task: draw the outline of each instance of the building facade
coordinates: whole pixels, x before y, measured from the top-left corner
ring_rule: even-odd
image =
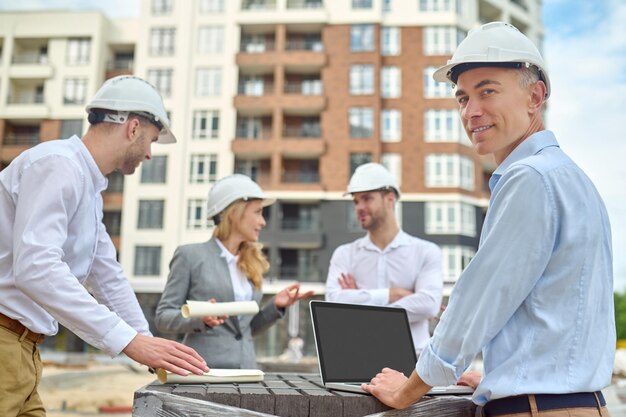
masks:
[[[217,179],[235,172],[247,174],[279,201],[266,209],[267,228],[260,235],[271,265],[265,289],[270,294],[285,281],[298,280],[322,291],[331,254],[336,247],[363,235],[355,216],[351,199],[342,195],[357,165],[370,161],[383,163],[398,179],[403,194],[396,211],[405,231],[441,245],[444,255],[443,270],[447,293],[475,252],[489,195],[487,183],[494,162],[476,156],[460,124],[451,86],[431,79],[434,69],[444,64],[470,28],[491,20],[509,21],[540,45],[543,34],[541,0],[142,0],[138,19],[117,21],[96,13],[0,13],[0,162],[4,168],[20,151],[38,142],[85,131],[84,103],[107,77],[128,71],[147,79],[160,90],[179,141],[176,145],[154,145],[152,160],[144,162],[136,176],[110,178],[111,193],[105,195],[105,220],[118,248],[121,262],[150,319],[167,278],[169,262],[177,245],[207,240],[213,232],[205,216],[207,192]]]

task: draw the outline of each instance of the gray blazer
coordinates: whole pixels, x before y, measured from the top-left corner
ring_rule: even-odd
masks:
[[[180,311],[181,306],[188,300],[205,301],[215,298],[217,302],[225,302],[234,301],[234,292],[226,259],[220,256],[222,250],[214,240],[203,243],[184,245],[177,248],[170,264],[170,271],[167,283],[157,308],[155,320],[157,329],[162,332],[173,333],[185,333],[183,343],[195,349],[205,360],[210,368],[237,368],[248,369],[257,368],[253,337],[265,330],[284,315],[284,311],[276,308],[273,299],[255,315],[243,315],[239,317],[229,317],[222,325],[210,328],[199,318],[183,318]],[[253,288],[253,298],[258,304],[261,300],[262,293]]]

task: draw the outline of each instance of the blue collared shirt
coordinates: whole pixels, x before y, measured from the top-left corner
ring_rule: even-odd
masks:
[[[611,235],[606,209],[595,187],[584,173],[560,148],[551,131],[540,131],[518,145],[495,171],[490,181],[491,198],[477,253],[459,279],[434,335],[420,356],[415,370],[428,385],[446,385],[454,383],[482,349],[485,375],[472,398],[479,406],[493,399],[522,394],[586,392],[600,390],[609,384],[613,368],[615,345]]]

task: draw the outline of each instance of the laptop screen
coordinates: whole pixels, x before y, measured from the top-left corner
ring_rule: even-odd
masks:
[[[320,301],[311,301],[310,304],[319,363],[323,382],[367,382],[385,367],[391,368],[402,372],[408,377],[415,368],[416,356],[407,316],[405,309],[336,303]]]

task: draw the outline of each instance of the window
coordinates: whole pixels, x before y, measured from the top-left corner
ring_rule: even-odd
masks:
[[[397,142],[401,140],[401,114],[400,110],[385,109],[381,111],[381,138],[383,142]]]
[[[350,38],[351,46],[351,51],[355,52],[364,51],[374,51],[374,26],[370,24],[364,24],[362,25],[352,25],[351,28]]]
[[[381,51],[382,55],[386,56],[395,55],[399,55],[401,47],[400,34],[400,29],[397,27],[381,27]]]
[[[209,227],[206,212],[206,206],[207,202],[203,199],[189,199],[187,206],[187,229],[205,229]]]
[[[434,80],[433,75],[436,69],[435,67],[428,67],[424,69],[424,96],[428,98],[450,98],[454,97],[454,92],[452,84],[447,82],[440,82]]]
[[[191,156],[190,171],[189,182],[194,184],[214,182],[217,178],[217,154],[193,154]]]
[[[90,38],[76,38],[74,39],[68,39],[67,46],[67,51],[66,60],[68,65],[84,65],[89,64],[90,58],[91,41]]]
[[[237,123],[236,132],[236,137],[240,138],[249,139],[264,139],[263,123],[261,118],[257,117],[243,117],[238,119]]]
[[[161,257],[161,246],[136,246],[135,251],[134,275],[139,276],[156,276],[160,275]]]
[[[174,55],[175,49],[175,40],[176,28],[155,28],[151,30],[149,50],[151,55],[156,56],[170,56]]]
[[[462,272],[466,267],[474,256],[475,252],[474,248],[465,246],[441,246],[442,252],[443,267],[442,269],[444,282],[448,282],[453,283],[457,281]]]
[[[151,0],[151,10],[153,15],[160,15],[171,14],[173,7],[173,0]]]
[[[402,182],[401,155],[396,153],[382,153],[380,162],[396,179],[399,186]],[[399,220],[402,217],[398,217]]]
[[[75,105],[84,104],[86,92],[87,79],[81,78],[71,78],[65,80],[64,87],[63,104],[73,104]]]
[[[474,164],[472,160],[466,157],[455,154],[431,154],[426,157],[426,187],[459,187],[470,191],[474,190]]]
[[[359,107],[357,108],[350,108],[349,113],[349,120],[350,136],[353,138],[368,138],[372,137],[373,131],[373,108],[365,108]]]
[[[366,65],[352,65],[350,68],[350,94],[357,95],[374,94],[374,66],[369,64]]]
[[[372,7],[372,0],[352,0],[352,8],[355,9],[371,9]]]
[[[476,236],[476,218],[475,209],[472,205],[460,202],[451,202],[427,202],[425,205],[425,232],[428,234],[456,234],[474,237]]]
[[[224,12],[224,0],[199,0],[199,12],[202,14]]]
[[[139,200],[138,224],[137,229],[163,229],[164,200]]]
[[[432,109],[424,112],[424,140],[427,142],[452,142],[470,145],[469,140],[463,129],[459,115],[457,110],[438,110]]]
[[[74,135],[78,136],[82,136],[83,119],[72,119],[68,120],[61,120],[61,138],[68,138]]]
[[[372,157],[371,153],[350,153],[350,159],[349,163],[350,167],[350,176],[353,175],[357,167],[364,164],[372,161]]]
[[[234,172],[242,174],[249,176],[253,181],[258,182],[260,178],[261,174],[260,164],[258,160],[237,160],[235,163],[235,167]]]
[[[172,87],[173,69],[149,69],[147,75],[147,81],[157,88],[163,97],[170,97],[171,95]]]
[[[261,96],[265,93],[266,85],[264,78],[261,76],[246,75],[241,77],[239,84],[240,86],[240,93],[245,95],[254,96]],[[271,90],[270,84],[268,82],[267,91]]]
[[[164,184],[166,181],[167,157],[166,155],[155,155],[149,160],[142,162],[141,167],[141,173],[140,182],[145,184],[150,183],[155,183]]]
[[[194,110],[193,120],[192,137],[195,139],[217,138],[219,134],[219,110]]]
[[[387,66],[382,68],[381,73],[381,96],[384,98],[399,98],[401,94],[401,71],[399,67],[391,66]]]
[[[383,12],[388,12],[392,11],[392,0],[383,0],[382,3],[382,8]]]
[[[464,32],[455,27],[441,26],[439,27],[426,27],[424,34],[424,55],[451,55],[465,36]]]
[[[222,77],[220,68],[201,68],[196,70],[195,92],[197,97],[219,96],[221,92]]]
[[[198,30],[198,38],[197,51],[204,54],[217,53],[223,52],[224,36],[224,31],[222,26],[201,26]]]
[[[422,12],[452,12],[456,10],[458,0],[418,0],[418,10]]]

